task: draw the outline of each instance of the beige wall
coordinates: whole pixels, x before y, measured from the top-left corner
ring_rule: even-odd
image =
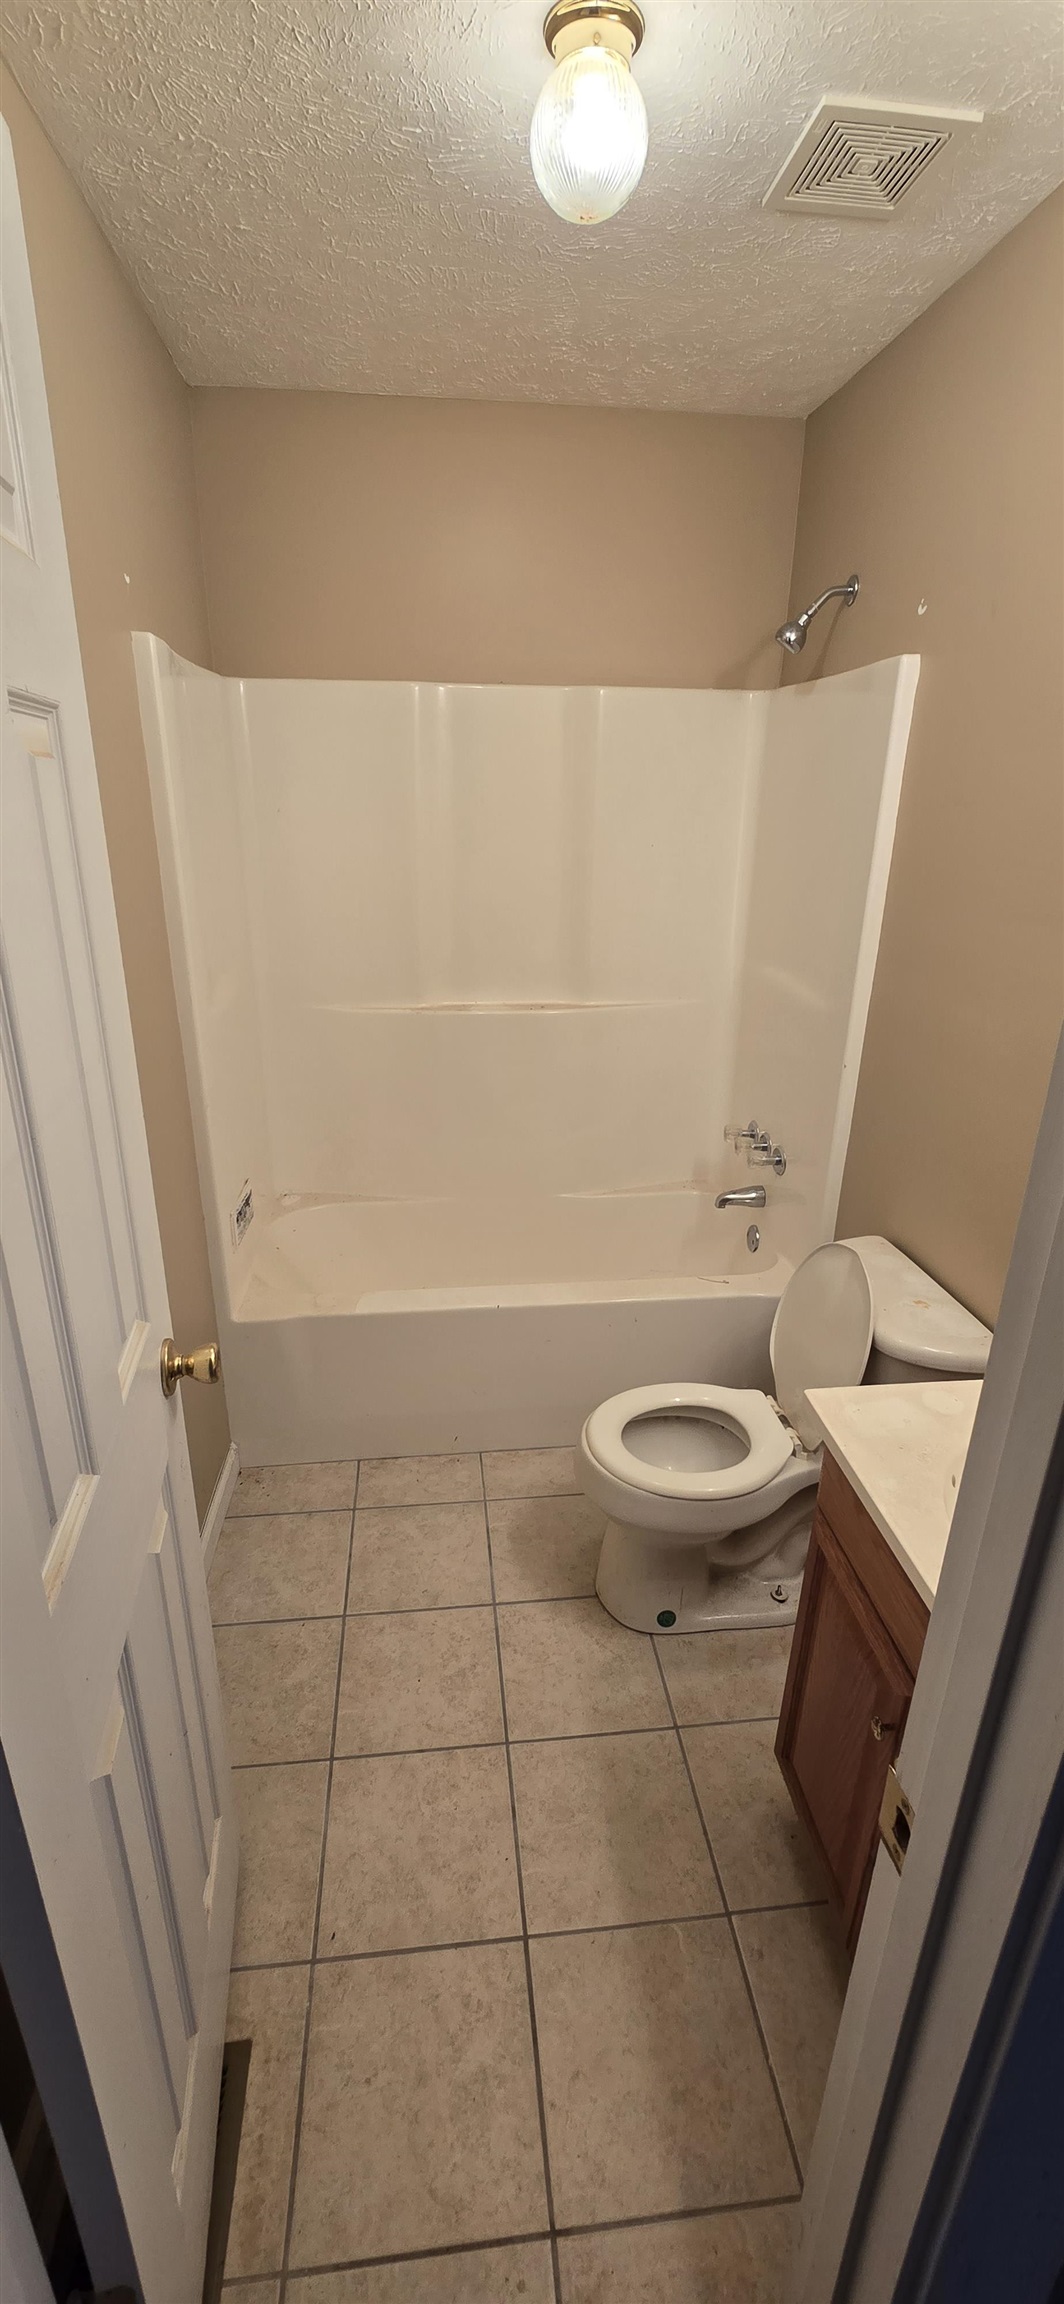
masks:
[[[920,651],[923,665],[840,1219],[843,1231],[877,1230],[896,1240],[989,1321],[995,1316],[1061,1017],[1064,922],[1061,881],[1064,856],[1062,348],[1064,193],[1057,193],[819,411],[808,423],[791,600],[797,605],[858,568],[863,588],[855,609],[825,613],[786,678],[805,679],[906,650]]]
[[[769,634],[782,611],[858,565],[864,585],[857,609],[818,625],[792,680],[914,648],[925,660],[840,1221],[892,1235],[986,1317],[995,1315],[1061,1007],[1061,250],[1064,195],[1047,203],[809,421],[802,467],[802,426],[791,422],[272,392],[188,391],[17,88],[2,82],[18,165],[93,726],[176,1332],[192,1343],[213,1329],[213,1310],[128,633],[143,624],[195,659],[249,675],[728,685],[775,681],[780,661]],[[228,1442],[223,1399],[197,1392],[185,1404],[201,1506]],[[193,434],[203,545],[202,571],[193,482]],[[794,582],[787,582],[801,469]]]
[[[454,681],[676,685],[777,684],[780,661],[770,633],[785,609],[800,469],[803,426],[792,421],[271,391],[205,390],[194,395],[194,429],[215,666],[240,674]]]
[[[18,87],[5,73],[0,80],[0,104],[11,129],[25,224],[77,616],[175,1332],[189,1346],[214,1334],[214,1312],[129,635],[145,626],[202,662],[209,645],[197,526],[187,389]],[[185,1408],[198,1502],[202,1513],[229,1443],[223,1393],[186,1386]]]

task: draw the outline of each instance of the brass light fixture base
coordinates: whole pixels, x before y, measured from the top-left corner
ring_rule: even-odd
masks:
[[[556,42],[561,34],[583,21],[592,27],[596,22],[615,25],[630,35],[633,43],[632,54],[637,52],[643,40],[645,25],[643,13],[635,0],[555,0],[544,22],[544,39],[549,53],[554,56]]]

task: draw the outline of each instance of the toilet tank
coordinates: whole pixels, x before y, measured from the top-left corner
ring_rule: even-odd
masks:
[[[992,1338],[990,1330],[910,1259],[883,1237],[853,1237],[846,1243],[861,1256],[872,1290],[874,1317],[873,1344],[864,1381],[872,1383],[898,1383],[983,1375]]]

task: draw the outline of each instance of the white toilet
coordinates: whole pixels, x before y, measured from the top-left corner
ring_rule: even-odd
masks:
[[[615,1396],[591,1412],[580,1435],[581,1477],[586,1494],[608,1514],[595,1587],[605,1608],[625,1626],[648,1633],[786,1624],[795,1618],[820,1472],[821,1434],[805,1395],[817,1387],[980,1376],[986,1364],[991,1332],[884,1238],[871,1237],[819,1247],[795,1270],[778,1304],[769,1345],[776,1395],[694,1382],[643,1386]]]

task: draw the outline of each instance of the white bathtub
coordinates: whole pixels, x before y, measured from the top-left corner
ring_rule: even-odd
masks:
[[[765,1243],[754,1257],[746,1247],[747,1212],[716,1213],[709,1193],[686,1191],[483,1200],[304,1201],[283,1206],[262,1229],[222,1336],[230,1412],[247,1463],[573,1443],[589,1409],[613,1391],[682,1375],[746,1386],[769,1382],[768,1337],[776,1302],[791,1267]]]

